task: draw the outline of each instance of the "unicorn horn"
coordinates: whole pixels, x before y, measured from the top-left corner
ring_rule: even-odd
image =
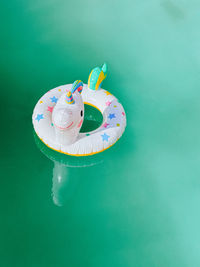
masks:
[[[74,104],[75,102],[75,101],[71,92],[69,90],[66,95],[65,102],[66,100],[66,103],[70,104]]]

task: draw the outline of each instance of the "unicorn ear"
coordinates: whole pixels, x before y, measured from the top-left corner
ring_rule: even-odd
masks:
[[[76,80],[73,84],[71,89],[72,95],[76,90],[80,93],[80,95],[83,89],[83,82],[80,80]]]
[[[70,104],[74,104],[75,102],[75,101],[71,92],[69,90],[66,95],[65,102],[66,100],[66,103]]]

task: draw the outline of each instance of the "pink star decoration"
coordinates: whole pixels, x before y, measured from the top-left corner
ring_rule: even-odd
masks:
[[[48,106],[48,110],[46,111],[50,111],[52,113],[54,107],[52,107]]]
[[[126,113],[122,112],[122,115],[125,116],[125,114]]]
[[[107,128],[107,127],[109,124],[105,122],[102,126],[102,127]]]
[[[110,106],[111,104],[110,100],[109,102],[108,100],[106,103],[106,106]]]

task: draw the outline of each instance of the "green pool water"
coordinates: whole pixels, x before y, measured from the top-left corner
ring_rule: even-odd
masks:
[[[103,116],[101,112],[96,108],[90,105],[86,104],[84,104],[84,118],[82,126],[80,130],[81,133],[88,133],[95,130],[101,126],[103,121]]]
[[[200,2],[196,0],[129,0],[121,1],[101,0],[72,1],[56,0],[15,0],[2,2],[0,10],[1,29],[0,42],[1,110],[0,190],[0,267],[178,267],[200,267],[200,118],[200,18],[199,14]],[[123,136],[113,147],[102,153],[93,157],[78,159],[65,156],[49,149],[34,135],[31,119],[33,109],[39,98],[47,91],[54,87],[81,79],[85,84],[92,68],[101,65],[105,60],[108,65],[108,75],[102,87],[114,94],[124,106],[127,116],[127,127]]]

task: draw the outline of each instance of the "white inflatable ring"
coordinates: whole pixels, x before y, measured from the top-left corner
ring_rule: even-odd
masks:
[[[86,156],[95,154],[104,151],[113,145],[122,135],[126,126],[126,116],[123,107],[119,102],[117,98],[104,89],[100,89],[95,91],[89,89],[87,84],[83,84],[82,96],[83,102],[96,108],[102,113],[103,117],[102,125],[97,129],[91,132],[85,133],[79,133],[75,143],[68,145],[62,145],[56,142],[54,125],[52,119],[52,112],[55,105],[61,96],[71,89],[72,84],[69,84],[60,86],[49,91],[43,95],[36,105],[33,112],[32,120],[35,132],[41,140],[44,143],[50,148],[62,153],[75,156]]]

